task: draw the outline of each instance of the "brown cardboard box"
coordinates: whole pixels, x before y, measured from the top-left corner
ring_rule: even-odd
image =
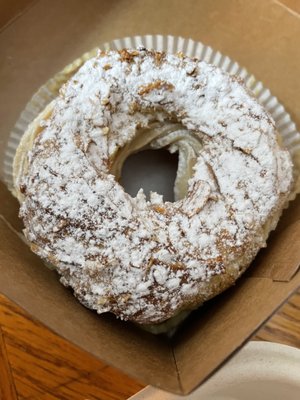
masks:
[[[0,52],[1,56],[0,75],[1,86],[0,97],[0,146],[2,155],[9,133],[23,108],[34,92],[52,75],[85,51],[114,38],[138,34],[159,33],[190,37],[208,44],[233,58],[264,82],[285,106],[299,126],[300,114],[296,112],[300,102],[299,64],[300,60],[300,17],[277,1],[207,0],[139,0],[51,0],[29,1],[5,2],[5,26],[0,33]],[[250,337],[254,332],[300,284],[299,262],[300,258],[300,200],[296,200],[285,213],[276,232],[270,238],[267,249],[260,254],[247,274],[231,289],[194,313],[185,323],[173,339],[158,337],[142,331],[128,323],[122,323],[110,315],[99,316],[80,305],[68,290],[59,284],[56,273],[45,268],[39,258],[32,254],[16,233],[22,229],[17,216],[18,205],[4,186],[0,183],[0,291],[18,304],[57,333],[89,352],[142,381],[175,393],[188,394],[205,379]]]

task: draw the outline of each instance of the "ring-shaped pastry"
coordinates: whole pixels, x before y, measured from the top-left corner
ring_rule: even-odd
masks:
[[[184,310],[194,308],[232,285],[249,265],[276,225],[294,184],[290,154],[279,145],[273,120],[239,79],[207,63],[178,54],[173,55],[141,49],[102,52],[84,64],[62,88],[59,95],[29,127],[19,147],[15,160],[15,189],[21,204],[20,214],[25,224],[25,235],[33,251],[56,267],[63,284],[71,287],[79,300],[85,305],[101,313],[110,311],[123,319],[145,324],[159,323]],[[164,202],[162,196],[153,192],[148,200],[141,189],[135,197],[130,196],[118,182],[123,164],[128,155],[141,149],[163,147],[180,154],[175,189],[175,202]]]

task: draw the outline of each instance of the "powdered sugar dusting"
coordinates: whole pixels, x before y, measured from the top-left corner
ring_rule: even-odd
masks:
[[[56,266],[64,284],[72,287],[76,296],[87,306],[101,312],[111,311],[122,318],[144,323],[153,323],[165,320],[181,309],[195,306],[221,291],[239,276],[264,244],[270,230],[264,227],[283,206],[288,196],[292,181],[292,167],[289,154],[277,145],[274,122],[242,84],[237,79],[208,64],[178,55],[170,55],[142,50],[100,53],[97,57],[87,61],[63,88],[55,103],[51,117],[43,122],[43,131],[37,137],[29,157],[29,172],[20,180],[25,199],[20,209],[25,223],[25,233],[34,251]],[[157,129],[157,134],[143,138],[142,145],[156,147],[167,146],[181,155],[176,185],[179,199],[174,203],[164,202],[160,195],[153,192],[148,202],[142,190],[133,198],[127,194],[112,173],[114,163],[122,152],[141,135],[148,135],[147,128],[157,121],[164,123],[174,122],[177,132]],[[188,194],[183,198],[179,195],[185,190]],[[178,122],[183,127],[178,131]],[[185,172],[192,168],[192,174]]]

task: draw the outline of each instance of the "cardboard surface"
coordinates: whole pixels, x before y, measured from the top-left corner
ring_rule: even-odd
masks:
[[[241,279],[234,288],[229,289],[228,291],[211,302],[209,306],[203,310],[198,310],[193,317],[193,325],[187,327],[185,332],[175,340],[174,352],[181,382],[183,393],[187,393],[198,386],[200,375],[202,381],[209,377],[216,368],[227,359],[228,355],[239,349],[260,326],[262,316],[271,315],[282,303],[286,298],[288,294],[292,294],[296,287],[300,285],[300,275],[298,274],[295,280],[287,285],[278,282],[274,283],[270,279],[258,278],[249,278]]]
[[[108,315],[99,316],[80,305],[68,290],[59,284],[56,273],[45,268],[40,260],[32,253],[15,232],[19,232],[22,226],[17,217],[18,206],[4,186],[0,185],[0,258],[0,291],[13,300],[57,333],[110,364],[146,383],[177,393],[188,393],[203,381],[225,360],[245,342],[248,338],[300,284],[299,260],[300,200],[295,201],[285,213],[278,228],[269,240],[267,249],[262,251],[249,271],[235,286],[197,311],[186,321],[173,340],[153,336]],[[300,50],[299,46],[300,20],[296,13],[280,5],[279,1],[203,0],[165,0],[158,3],[154,0],[59,0],[41,0],[32,4],[26,12],[4,28],[0,35],[0,105],[0,157],[10,131],[29,98],[51,76],[82,53],[106,41],[129,35],[154,33],[178,35],[201,41],[230,56],[254,74],[277,96],[300,127],[300,115],[296,113],[300,103],[300,81],[299,76]]]
[[[251,276],[255,277],[268,278],[272,279],[273,281],[286,282],[290,281],[299,269],[300,263],[300,259],[299,254],[300,250],[300,220],[297,220],[283,229],[280,235],[272,234],[269,240],[272,244],[272,246],[262,250],[254,262],[250,272]]]
[[[0,0],[0,7],[1,11],[0,16],[0,30],[5,29],[6,25],[11,24],[13,23],[15,19],[22,15],[28,8],[34,4],[35,0],[16,0],[12,1]]]

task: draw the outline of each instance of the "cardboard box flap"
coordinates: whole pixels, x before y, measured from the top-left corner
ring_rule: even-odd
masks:
[[[299,209],[300,199],[296,198],[284,212],[275,231],[271,235],[267,248],[263,249],[245,274],[237,281],[236,285],[207,303],[192,314],[193,324],[186,323],[184,327],[174,339],[174,352],[184,394],[188,393],[197,387],[202,382],[210,376],[216,368],[245,343],[254,332],[261,326],[300,285],[300,273],[299,269],[300,253],[300,214]],[[193,358],[188,357],[193,353]]]
[[[0,292],[12,300],[56,333],[107,363],[123,370],[128,374],[143,382],[172,391],[180,392],[177,370],[171,346],[167,338],[153,335],[135,327],[131,324],[120,321],[110,314],[100,316],[96,313],[85,308],[76,300],[71,291],[66,289],[59,282],[57,273],[46,268],[42,262],[16,234],[12,232],[4,221],[0,218]]]
[[[298,220],[283,229],[280,233],[274,232],[268,241],[268,246],[259,253],[250,270],[250,276],[255,277],[269,278],[274,281],[289,282],[298,270],[300,265],[300,220]],[[292,203],[290,213],[294,208]]]
[[[230,356],[243,345],[256,330],[260,327],[262,323],[278,309],[288,295],[292,294],[300,284],[300,273],[299,271],[289,283],[275,282],[265,278],[241,278],[236,285],[211,301],[208,308],[207,304],[193,313],[193,324],[185,324],[186,329],[174,339],[174,352],[183,391],[186,395],[193,390],[206,379]]]

